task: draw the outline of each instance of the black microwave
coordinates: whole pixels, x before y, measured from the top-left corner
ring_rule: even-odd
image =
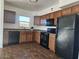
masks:
[[[41,23],[46,26],[54,26],[54,19],[45,19],[47,20],[42,20]]]

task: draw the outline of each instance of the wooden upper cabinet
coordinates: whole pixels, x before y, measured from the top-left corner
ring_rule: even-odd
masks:
[[[50,18],[50,14],[46,14],[45,17],[45,19],[49,19]]]
[[[45,20],[46,19],[46,15],[42,15],[41,18],[41,20]]]
[[[54,18],[54,13],[50,13],[50,19]]]
[[[71,7],[69,8],[63,9],[61,12],[62,16],[66,15],[70,15],[71,13]]]
[[[61,10],[54,12],[53,16],[54,14],[54,23],[56,26],[57,22],[57,18],[60,17],[61,17]]]
[[[4,10],[4,23],[15,23],[16,16],[16,12],[12,11]]]
[[[40,25],[40,16],[35,16],[34,19],[34,25]]]
[[[79,5],[75,5],[77,6],[73,6],[72,9],[72,14],[77,13],[79,13]]]
[[[46,21],[46,16],[44,15],[41,16],[40,24],[41,26],[45,25],[43,23],[45,19]]]
[[[61,17],[61,10],[54,12],[54,18]]]

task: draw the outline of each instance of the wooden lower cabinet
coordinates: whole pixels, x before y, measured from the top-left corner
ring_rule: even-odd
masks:
[[[32,40],[32,32],[30,31],[21,31],[20,34],[20,41],[19,39],[20,43],[31,42]]]
[[[8,36],[9,38],[8,31],[4,30],[3,35],[3,45],[8,45],[8,38],[9,40]]]
[[[55,38],[56,34],[49,34],[49,49],[54,52],[55,52]]]
[[[19,39],[20,43],[22,43],[26,42],[26,32],[25,31],[21,31],[20,34],[20,41]]]
[[[32,32],[31,31],[27,31],[26,34],[26,42],[31,42],[32,40]]]
[[[40,32],[38,31],[34,31],[34,41],[39,44],[40,44]]]

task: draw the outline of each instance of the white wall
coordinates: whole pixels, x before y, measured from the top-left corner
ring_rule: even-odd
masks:
[[[4,0],[0,0],[0,48],[4,47],[3,46],[3,17],[4,11],[3,13],[4,9]]]
[[[4,28],[13,28],[20,29],[19,22],[19,17],[17,16],[27,16],[31,18],[30,26],[31,26],[33,25],[33,21],[35,12],[32,12],[21,9],[13,6],[7,5],[5,5],[5,10],[9,10],[17,12],[16,13],[16,19],[15,24],[8,23],[4,23]]]

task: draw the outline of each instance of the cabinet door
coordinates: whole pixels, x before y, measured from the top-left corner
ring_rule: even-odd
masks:
[[[34,19],[34,25],[40,25],[40,16],[35,16]]]
[[[49,49],[54,52],[55,52],[55,35],[57,34],[50,34],[49,37]]]
[[[42,15],[41,18],[41,22],[40,20],[41,26],[42,26],[46,25],[44,23],[46,19],[46,15]]]
[[[34,37],[35,43],[36,41],[39,45],[40,43],[40,32],[36,31],[34,33]]]
[[[12,11],[5,10],[4,13],[4,23],[15,23],[16,15],[16,13]]]
[[[60,17],[61,17],[61,10],[59,11],[54,12],[54,21],[55,19],[54,23],[56,26],[57,22],[57,18]]]
[[[32,40],[32,32],[31,31],[27,31],[26,34],[26,42],[31,42]]]
[[[4,45],[8,45],[8,40],[9,38],[8,31],[4,30],[3,35],[3,43]]]
[[[61,13],[62,13],[62,16],[66,15],[70,15],[71,13],[71,8],[65,8],[67,9],[63,9]]]
[[[20,43],[22,43],[26,42],[26,31],[21,31],[20,34]]]
[[[46,19],[46,15],[42,15],[41,18],[41,20],[45,20]]]
[[[54,18],[54,14],[52,13],[50,13],[50,19],[53,19]]]
[[[45,17],[45,19],[49,19],[50,18],[50,14],[46,14]]]
[[[77,6],[73,6],[72,9],[72,14],[77,13],[79,12],[79,5],[75,5]]]

